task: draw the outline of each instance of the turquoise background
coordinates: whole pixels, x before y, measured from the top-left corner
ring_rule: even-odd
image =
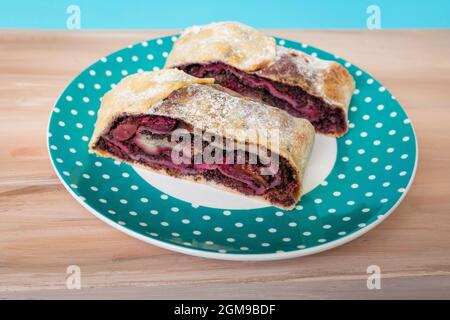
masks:
[[[122,1],[90,0],[20,0],[12,1],[0,0],[0,28],[62,29],[66,29],[67,7],[72,4],[79,6],[81,10],[81,29],[178,29],[194,24],[204,24],[212,21],[229,20],[238,20],[257,28],[343,29],[365,29],[368,15],[365,11],[370,4],[378,5],[381,10],[381,28],[450,28],[450,0],[409,1],[405,0],[322,0],[287,0],[281,1],[267,0],[232,0],[224,1],[202,0],[193,1],[183,0],[167,0],[163,1],[133,0]]]

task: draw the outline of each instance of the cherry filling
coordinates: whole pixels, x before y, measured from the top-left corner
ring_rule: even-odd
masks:
[[[293,205],[300,187],[294,178],[295,174],[292,168],[284,158],[280,157],[278,170],[271,175],[263,174],[261,169],[268,168],[258,160],[256,164],[249,162],[250,154],[246,152],[243,163],[229,164],[225,162],[217,164],[195,163],[193,151],[190,161],[184,161],[180,163],[172,161],[172,151],[175,141],[171,141],[171,133],[176,129],[186,129],[191,132],[190,126],[182,121],[162,116],[144,115],[140,116],[125,116],[117,118],[107,133],[101,135],[96,147],[124,160],[145,165],[157,169],[166,169],[169,174],[176,176],[184,175],[199,176],[231,188],[248,195],[262,195],[273,202],[287,206]],[[207,146],[207,142],[203,140],[203,149]],[[227,154],[223,151],[223,159],[226,159]],[[238,159],[237,150],[234,159]],[[191,133],[191,140],[193,143],[194,139]],[[193,145],[190,150],[194,150]]]
[[[214,78],[216,83],[222,86],[246,96],[262,101],[272,106],[285,110],[294,116],[308,119],[314,126],[318,132],[329,134],[344,132],[346,129],[346,121],[344,113],[341,109],[335,108],[319,98],[309,94],[299,87],[284,84],[241,71],[231,66],[218,62],[207,64],[190,64],[177,67],[187,73],[197,77],[203,78],[207,77]]]

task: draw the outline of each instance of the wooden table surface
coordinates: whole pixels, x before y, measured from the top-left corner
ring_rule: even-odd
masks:
[[[59,181],[52,168],[46,151],[46,130],[49,114],[58,96],[72,78],[98,58],[132,43],[173,33],[173,31],[88,31],[74,32],[0,30],[0,298],[256,298],[372,298],[450,298],[450,31],[272,31],[268,33],[308,43],[342,56],[372,74],[389,88],[406,109],[415,127],[419,144],[419,163],[416,178],[406,198],[394,213],[378,227],[356,240],[338,248],[311,256],[275,262],[236,262],[202,259],[168,251],[145,243],[121,233],[97,219],[72,198]],[[66,267],[77,264],[81,269],[81,290],[66,290]],[[366,267],[376,264],[382,271],[381,290],[368,290]]]

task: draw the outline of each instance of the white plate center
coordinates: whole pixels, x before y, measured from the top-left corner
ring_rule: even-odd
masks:
[[[134,167],[135,171],[145,180],[150,184],[164,193],[171,196],[190,203],[196,206],[200,206],[224,209],[253,209],[267,207],[267,204],[256,200],[247,198],[238,194],[233,193],[220,190],[209,186],[167,176],[143,169]],[[337,154],[337,144],[335,138],[320,135],[316,135],[315,141],[310,159],[307,167],[303,181],[303,194],[306,194],[318,186],[329,174],[333,168]]]

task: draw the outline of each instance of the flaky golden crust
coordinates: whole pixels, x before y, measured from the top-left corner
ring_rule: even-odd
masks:
[[[170,70],[163,70],[154,75],[144,73],[130,76],[122,81],[106,95],[102,102],[95,130],[89,148],[100,156],[111,157],[109,153],[96,148],[96,144],[100,135],[104,132],[117,117],[126,114],[151,114],[165,116],[181,120],[203,131],[277,153],[288,161],[294,172],[294,178],[300,186],[314,140],[314,129],[308,120],[292,117],[284,111],[243,97],[236,94],[230,94],[220,87],[213,85],[196,83],[196,79],[185,79],[180,82],[164,82],[167,76],[163,72],[173,72]],[[278,135],[279,139],[267,139],[266,133]],[[300,192],[296,196],[297,201],[300,197]]]
[[[166,67],[171,68],[191,64],[205,64],[215,62],[221,62],[232,66],[240,70],[257,75],[261,77],[289,85],[298,86],[306,92],[323,100],[333,107],[342,109],[346,117],[348,108],[355,85],[354,80],[346,69],[336,62],[319,59],[297,50],[276,46],[273,38],[264,35],[240,23],[231,22],[209,24],[205,26],[186,29],[177,41],[167,59]],[[337,137],[344,133],[336,133]]]
[[[97,117],[94,131],[89,144],[90,148],[96,143],[99,137],[117,116],[123,114],[142,114],[158,101],[165,98],[175,90],[187,85],[194,83],[201,83],[206,84],[215,82],[211,79],[206,78],[202,79],[191,76],[177,69],[170,69],[151,72],[145,72],[138,74],[131,75],[121,80],[119,84],[104,95],[102,101]]]
[[[261,34],[256,30],[240,23],[232,22],[219,22],[200,27],[196,26],[186,29],[181,36],[175,43],[173,49],[166,62],[166,68],[182,65],[195,62],[202,62],[221,61],[244,71],[254,71],[268,64],[275,58],[276,52],[276,45],[274,39]]]
[[[298,86],[311,95],[319,97],[332,106],[343,110],[347,114],[348,107],[355,85],[354,80],[345,68],[338,63],[319,59],[306,54],[300,51],[286,48],[278,46],[276,60],[253,73],[259,76],[290,85]]]

